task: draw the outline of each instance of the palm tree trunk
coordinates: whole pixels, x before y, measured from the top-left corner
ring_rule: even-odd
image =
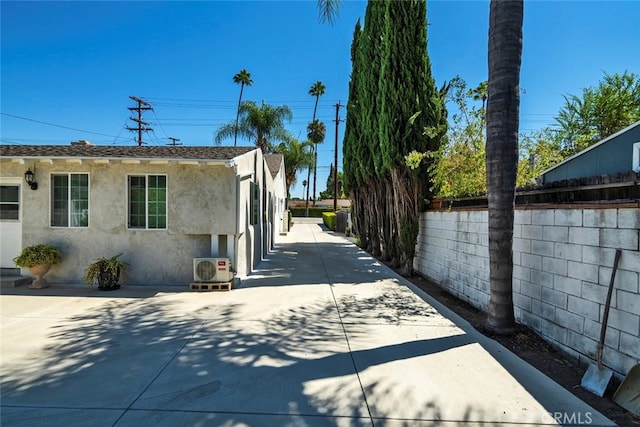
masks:
[[[515,325],[512,290],[513,260],[512,248],[513,241],[514,208],[518,153],[519,103],[519,84],[522,48],[523,0],[502,1],[492,0],[490,4],[490,19],[488,61],[489,68],[486,137],[487,144],[486,154],[488,196],[488,218],[490,278],[490,298],[487,322],[488,327],[497,333],[512,333]]]
[[[313,192],[313,207],[316,207],[316,188],[317,168],[317,144],[314,144],[314,171]]]
[[[317,144],[314,144],[314,173],[313,194],[313,207],[317,206],[316,205],[316,188],[317,166]],[[314,108],[313,117],[312,121],[315,121],[317,109],[319,98],[320,95],[317,95],[316,98]]]
[[[234,147],[237,146],[237,138],[238,128],[239,112],[243,91],[244,83],[241,83],[241,89],[238,103],[236,119],[235,126],[234,143]]]
[[[311,167],[309,167],[308,170],[307,182],[306,193],[305,213],[305,217],[309,217],[309,195],[311,182],[310,181],[311,171]],[[314,152],[315,150],[315,143],[314,145]]]

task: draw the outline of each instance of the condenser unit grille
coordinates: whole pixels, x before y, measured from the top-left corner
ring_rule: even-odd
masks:
[[[195,258],[193,267],[194,281],[199,282],[225,282],[233,279],[233,274],[231,267],[230,259],[226,258]]]
[[[214,262],[210,260],[199,260],[196,264],[196,276],[198,280],[205,281],[210,281],[214,280],[216,273],[216,266]]]

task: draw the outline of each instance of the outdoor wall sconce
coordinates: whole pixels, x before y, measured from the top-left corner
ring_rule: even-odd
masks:
[[[26,183],[28,184],[32,191],[33,190],[37,190],[38,186],[37,182],[35,180],[35,173],[30,170],[30,167],[27,172],[24,173]],[[34,169],[35,171],[35,166]]]

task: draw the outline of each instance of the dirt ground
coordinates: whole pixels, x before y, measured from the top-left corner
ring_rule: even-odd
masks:
[[[640,418],[629,412],[614,402],[612,397],[619,384],[612,380],[606,392],[604,397],[600,397],[582,388],[580,384],[585,372],[585,368],[580,367],[576,361],[565,356],[543,340],[532,330],[523,325],[518,325],[516,332],[509,336],[496,336],[486,329],[485,325],[486,315],[467,303],[455,297],[437,285],[420,276],[415,275],[407,279],[466,320],[477,330],[501,343],[505,347],[529,363],[620,426],[640,427]]]

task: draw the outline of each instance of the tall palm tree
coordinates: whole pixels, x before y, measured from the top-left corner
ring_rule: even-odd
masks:
[[[513,260],[512,248],[513,242],[514,209],[518,154],[519,106],[519,85],[522,50],[523,18],[523,0],[502,1],[498,0],[490,0],[490,13],[488,63],[489,70],[486,133],[486,163],[487,167],[490,285],[490,298],[487,322],[488,327],[498,333],[511,333],[515,326],[512,290]]]
[[[319,98],[321,96],[325,94],[326,87],[325,87],[321,81],[316,81],[310,88],[308,94],[316,98],[315,101],[313,115],[313,120],[315,120]]]
[[[224,140],[238,133],[250,139],[253,139],[256,146],[261,148],[264,154],[271,150],[274,141],[284,141],[288,134],[284,126],[284,120],[291,121],[293,116],[289,107],[285,105],[274,107],[263,102],[260,107],[253,101],[244,101],[239,108],[239,120],[237,124],[233,122],[222,125],[217,131],[215,137],[215,143],[219,144]]]
[[[311,96],[315,97],[315,101],[312,122],[308,125],[311,126],[316,120],[316,116],[317,108],[320,96],[324,95],[326,88],[321,81],[316,81],[311,87],[308,92]],[[314,175],[313,206],[317,205],[316,204],[316,188],[317,166],[317,143],[324,141],[324,134],[321,139],[314,143],[314,166],[313,164]],[[309,186],[307,189],[306,207],[305,212],[305,216],[308,216]],[[310,173],[311,169],[308,169],[308,174],[307,181],[310,182]],[[320,0],[319,3],[320,6]]]
[[[236,129],[238,125],[238,120],[240,112],[240,109],[243,91],[244,86],[251,86],[253,83],[250,73],[243,69],[240,72],[233,76],[233,82],[237,84],[239,83],[241,86],[238,104],[236,120]],[[238,145],[237,144],[237,128],[234,136],[234,146]]]

